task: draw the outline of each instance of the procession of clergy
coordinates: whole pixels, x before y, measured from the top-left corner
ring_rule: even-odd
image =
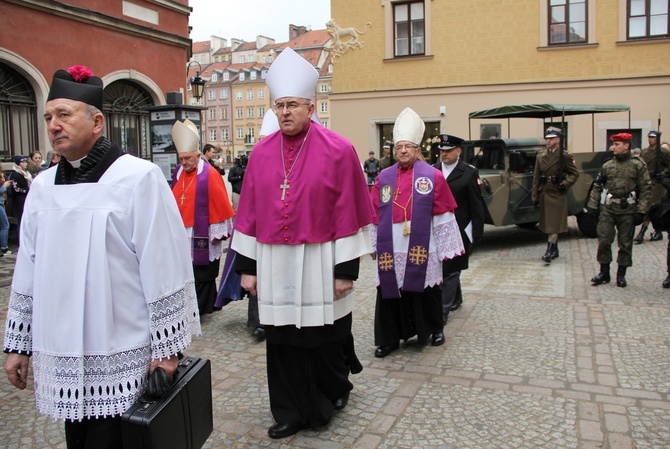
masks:
[[[175,123],[172,132],[180,163],[173,176],[172,190],[190,240],[200,314],[213,312],[217,293],[215,281],[223,251],[221,241],[235,233],[229,249],[235,253],[234,268],[242,288],[258,298],[258,314],[266,335],[268,381],[271,411],[276,422],[268,431],[270,438],[284,438],[304,429],[327,425],[334,411],[345,407],[353,386],[347,377],[363,370],[356,356],[352,331],[353,283],[358,277],[360,257],[371,256],[377,263],[377,294],[374,330],[377,357],[385,357],[416,335],[419,344],[443,345],[446,315],[442,300],[443,262],[465,254],[463,238],[468,239],[457,223],[454,212],[457,205],[442,171],[419,159],[425,126],[420,117],[408,107],[398,115],[393,132],[397,163],[381,172],[370,193],[354,146],[342,136],[318,124],[311,101],[319,75],[312,65],[288,47],[280,54],[267,72],[267,83],[274,102],[277,129],[259,142],[251,153],[235,216],[220,175],[200,157],[198,129],[189,121]],[[327,171],[339,176],[323,176]]]

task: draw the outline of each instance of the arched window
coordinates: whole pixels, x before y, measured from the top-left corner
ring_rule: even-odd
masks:
[[[150,149],[149,126],[150,113],[143,108],[154,105],[152,98],[143,88],[129,81],[119,80],[111,83],[104,89],[103,104],[103,112],[106,118],[106,126],[105,135],[113,142],[121,147],[124,152],[146,159],[150,159],[151,155]]]
[[[37,129],[37,106],[34,91],[26,79],[17,72],[6,65],[0,63],[0,160],[9,162],[14,154],[22,154],[26,155],[33,151],[38,150]]]

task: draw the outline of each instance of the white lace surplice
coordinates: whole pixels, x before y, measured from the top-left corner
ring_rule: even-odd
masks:
[[[151,360],[166,358],[187,347],[192,336],[201,333],[187,237],[172,194],[160,170],[154,164],[126,155],[118,159],[105,173],[98,183],[54,186],[55,166],[33,182],[22,221],[20,250],[17,257],[6,324],[4,348],[13,351],[32,351],[37,405],[39,411],[55,419],[79,420],[85,417],[121,415],[142,393]]]
[[[443,281],[442,270],[442,261],[464,254],[464,248],[459,228],[453,212],[448,212],[443,214],[432,217],[432,231],[429,244],[426,278],[424,288],[440,285]],[[394,223],[392,226],[395,270],[398,287],[402,288],[405,275],[410,236],[403,235],[404,223]],[[373,225],[371,229],[372,248],[375,253],[377,250],[378,225]],[[380,285],[379,273],[376,269],[376,285]]]
[[[356,234],[330,242],[295,245],[273,245],[260,243],[254,238],[236,230],[232,245],[235,251],[257,261],[257,283],[260,323],[268,325],[293,325],[299,328],[330,324],[353,311],[355,295],[351,294],[335,301],[333,272],[336,265],[371,253],[368,227],[366,226]]]

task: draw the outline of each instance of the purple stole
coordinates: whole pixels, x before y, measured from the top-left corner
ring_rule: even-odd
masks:
[[[193,265],[200,266],[204,266],[209,265],[209,211],[208,188],[208,183],[210,168],[209,164],[205,162],[202,172],[197,175],[195,198],[195,212],[192,241]],[[176,185],[180,165],[178,165],[173,172],[172,186]]]
[[[411,229],[403,287],[403,291],[414,292],[423,292],[425,281],[428,259],[428,249],[430,240],[432,224],[432,212],[434,192],[435,168],[422,161],[415,161],[412,183],[412,198]],[[380,172],[379,178],[380,200],[380,212],[377,247],[377,261],[382,298],[397,298],[401,296],[398,286],[395,267],[392,229],[393,221],[393,196],[398,168],[398,163]]]

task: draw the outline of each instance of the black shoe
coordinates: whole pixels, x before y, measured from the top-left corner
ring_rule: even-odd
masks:
[[[591,283],[594,285],[600,285],[605,283],[609,283],[611,280],[610,274],[601,272],[591,279]]]
[[[261,327],[258,327],[254,330],[253,335],[255,336],[259,339],[261,340],[265,338],[265,329]]]
[[[449,312],[444,312],[443,315],[443,325],[447,326],[446,325],[448,321],[448,318]]]
[[[302,430],[308,427],[303,424],[288,424],[278,423],[268,428],[268,435],[272,438],[284,438],[295,434],[301,430]]]
[[[662,286],[664,288],[670,288],[670,273],[669,273],[667,278],[663,281]]]
[[[439,331],[432,334],[432,338],[431,345],[434,346],[439,346],[445,343],[445,337],[443,331]]]
[[[350,392],[347,392],[345,395],[337,399],[333,402],[334,408],[336,410],[341,410],[345,408],[348,402]]]
[[[663,239],[663,235],[661,231],[654,231],[651,236],[650,239],[650,241],[660,241]]]
[[[553,244],[553,250],[552,248],[551,258],[554,259],[559,258],[559,252],[557,244]]]
[[[456,303],[455,304],[451,306],[450,311],[455,311],[459,309],[462,305],[463,303],[462,299]]]
[[[394,345],[385,345],[377,347],[375,351],[375,357],[377,357],[382,358],[387,356],[399,348],[399,344],[397,343]]]
[[[551,263],[552,257],[553,247],[551,243],[549,243],[546,250],[545,254],[541,257],[542,260],[547,263]]]
[[[634,242],[637,244],[641,244],[643,241],[645,233],[646,233],[647,227],[646,225],[643,225],[640,230],[636,237],[634,238]]]
[[[618,287],[622,287],[622,288],[627,286],[627,283],[624,275],[622,275],[618,274],[616,277],[616,286]]]

